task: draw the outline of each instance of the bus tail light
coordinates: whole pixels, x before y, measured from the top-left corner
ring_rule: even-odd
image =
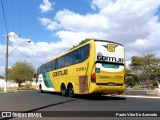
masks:
[[[91,74],[91,81],[92,83],[96,83],[96,73],[92,73],[94,74]]]

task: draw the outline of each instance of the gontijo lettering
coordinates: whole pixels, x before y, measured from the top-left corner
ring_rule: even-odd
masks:
[[[66,75],[68,74],[68,70],[66,68],[65,70],[61,70],[59,71],[53,72],[53,77]]]
[[[112,62],[123,63],[124,62],[123,58],[119,58],[106,56],[99,56],[98,54],[97,59],[97,60],[102,61]]]

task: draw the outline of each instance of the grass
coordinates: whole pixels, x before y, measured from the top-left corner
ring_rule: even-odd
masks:
[[[156,95],[158,95],[158,88],[156,88],[152,91],[148,93],[150,93]]]
[[[36,90],[36,86],[30,85],[31,84],[28,84],[20,86],[19,90]]]
[[[4,89],[0,87],[0,92],[4,92]]]
[[[133,88],[127,87],[127,89],[140,90],[154,90],[158,87],[156,86],[148,86],[144,85],[146,86],[142,85],[134,85],[136,86],[131,87]]]
[[[20,90],[36,90],[36,86],[30,85],[31,84],[27,84],[25,85],[21,85],[19,89]],[[7,91],[9,92],[13,92],[18,90],[18,87],[7,87]],[[4,88],[1,88],[0,86],[0,92],[4,92]]]

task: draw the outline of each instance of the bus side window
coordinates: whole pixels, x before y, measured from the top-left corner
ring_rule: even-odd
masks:
[[[57,69],[61,68],[60,67],[60,59],[58,57],[57,62]]]
[[[72,52],[70,53],[69,54],[69,65],[70,65],[74,64],[73,59],[73,52]]]
[[[44,73],[44,65],[42,65],[41,68],[41,73]]]
[[[56,59],[55,62],[55,69],[58,69],[58,59]]]
[[[90,50],[89,52],[89,50],[90,46],[88,45],[87,44],[84,48],[84,52],[85,50],[84,55],[84,61],[89,55]]]
[[[68,53],[65,57],[65,66],[69,66],[70,65],[69,60],[69,55]]]
[[[52,69],[52,63],[50,61],[48,64],[48,71],[51,71]]]
[[[74,63],[79,63],[80,59],[79,56],[79,50],[78,48],[75,52],[74,57]]]
[[[78,50],[80,51],[79,54],[80,52],[79,57],[80,55],[79,62],[80,62],[84,61],[89,55],[89,45],[87,45]]]
[[[65,61],[64,63],[65,60],[65,57],[63,55],[61,58],[61,67],[62,69],[65,65]]]
[[[55,70],[55,60],[51,62],[51,69],[54,70]]]
[[[58,68],[63,68],[64,66],[64,56],[63,56],[59,58],[58,61]]]
[[[84,55],[85,52],[84,49],[81,49],[80,52],[80,61],[83,61],[85,56]]]

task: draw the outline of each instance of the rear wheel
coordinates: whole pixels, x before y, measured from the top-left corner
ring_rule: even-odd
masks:
[[[41,93],[45,92],[42,90],[42,87],[43,86],[39,85],[39,90]]]
[[[74,91],[73,85],[71,83],[68,88],[68,93],[70,97],[74,97],[75,96]]]
[[[118,93],[118,95],[122,95],[122,93]]]
[[[64,84],[62,84],[61,87],[61,95],[63,96],[67,96],[67,90]]]

